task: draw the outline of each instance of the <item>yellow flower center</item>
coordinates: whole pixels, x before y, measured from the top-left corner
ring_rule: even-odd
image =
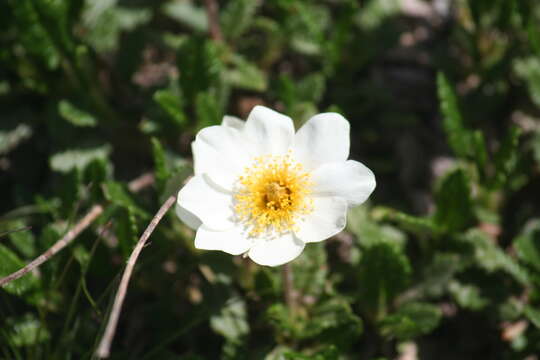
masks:
[[[313,205],[311,200],[308,196],[311,192],[310,174],[303,170],[302,166],[291,158],[290,154],[282,156],[275,156],[269,155],[256,158],[251,166],[246,168],[244,174],[238,178],[238,189],[234,196],[235,204],[234,208],[239,221],[243,222],[249,230],[250,236],[257,236],[263,233],[280,233],[296,230],[296,223],[300,217],[313,211]]]

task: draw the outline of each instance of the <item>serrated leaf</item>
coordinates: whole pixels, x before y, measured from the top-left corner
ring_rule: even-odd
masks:
[[[228,2],[221,12],[220,21],[225,40],[233,41],[237,39],[248,29],[255,19],[255,12],[262,2],[258,0],[233,0]]]
[[[415,216],[404,213],[390,208],[382,207],[378,207],[374,209],[374,216],[384,221],[391,221],[396,223],[402,228],[416,234],[429,233],[437,232],[438,228],[434,222],[432,218]]]
[[[177,65],[180,72],[179,82],[186,104],[195,104],[197,95],[201,92],[207,92],[221,80],[221,75],[223,71],[223,65],[221,61],[221,48],[216,44],[203,38],[193,36],[184,42],[178,51],[177,58]],[[212,100],[217,104],[217,98]],[[212,95],[208,94],[206,96],[210,97]]]
[[[99,52],[105,52],[110,51],[118,47],[118,42],[121,31],[130,30],[149,21],[152,14],[150,9],[146,9],[122,7],[117,5],[118,0],[101,0],[97,2],[87,2],[82,15],[82,19],[81,23],[86,30],[85,39],[95,49]]]
[[[536,327],[540,329],[540,310],[536,309],[529,305],[527,305],[523,308],[523,312],[526,316],[534,325]]]
[[[0,155],[5,154],[17,147],[20,143],[32,136],[32,129],[27,125],[22,123],[17,125],[14,129],[8,130],[0,130]]]
[[[529,285],[531,281],[528,272],[508,255],[483,232],[476,229],[474,229],[467,232],[462,238],[474,246],[476,263],[488,272],[493,272],[499,270],[501,270],[511,275],[516,281],[525,286]]]
[[[466,285],[462,284],[457,281],[452,281],[449,286],[449,291],[458,305],[463,308],[475,311],[481,310],[488,305],[488,300],[481,296],[479,288],[475,286],[471,285]]]
[[[76,168],[81,171],[85,169],[87,165],[96,159],[101,159],[105,160],[111,152],[111,147],[107,144],[98,147],[73,149],[67,150],[63,152],[54,154],[49,160],[51,169],[59,172],[66,173]]]
[[[426,303],[408,303],[399,308],[397,312],[382,319],[379,324],[381,329],[381,333],[385,336],[394,337],[401,340],[410,339],[429,333],[435,329],[438,325],[442,316],[440,309],[437,306]]]
[[[249,62],[239,55],[233,55],[231,61],[234,67],[225,72],[225,78],[232,86],[237,88],[262,92],[267,89],[267,81],[266,74],[262,71],[254,64]]]
[[[350,343],[362,333],[363,329],[363,325],[362,321],[358,316],[354,314],[350,307],[345,301],[335,298],[316,305],[305,323],[301,324],[302,329],[297,336],[301,339],[316,339],[323,343],[327,343],[342,347],[350,346]],[[302,322],[301,319],[296,321]]]
[[[187,119],[185,114],[183,110],[184,104],[183,100],[178,94],[174,94],[171,90],[167,89],[163,89],[155,92],[153,98],[155,102],[159,104],[162,109],[173,119],[176,125],[180,127],[184,127],[187,123]]]
[[[118,215],[115,219],[116,220],[115,227],[115,232],[117,236],[122,253],[127,260],[132,251],[135,244],[137,243],[139,235],[139,231],[135,214],[135,212],[132,207],[126,207],[119,210]]]
[[[0,279],[24,267],[25,263],[18,258],[18,256],[5,246],[0,243]],[[35,288],[37,286],[38,280],[33,273],[29,273],[24,276],[16,280],[11,281],[3,287],[4,290],[12,294],[20,296]]]
[[[474,219],[472,208],[472,202],[470,196],[470,192],[469,181],[463,170],[458,169],[445,176],[442,181],[440,187],[435,195],[435,199],[437,207],[434,217],[435,224],[440,228],[448,232],[458,231],[463,229],[467,226],[471,224]]]
[[[499,186],[503,185],[512,174],[517,163],[518,151],[518,143],[521,132],[520,128],[513,126],[508,133],[494,157],[495,163],[495,173],[492,185]]]
[[[88,113],[76,107],[66,100],[61,100],[58,105],[58,111],[61,116],[67,121],[71,123],[72,125],[80,127],[94,127],[97,125],[97,121],[95,117]]]
[[[162,10],[166,15],[199,32],[206,32],[208,28],[208,20],[206,12],[204,8],[200,6],[195,6],[192,1],[174,1],[170,2],[166,2],[162,8]]]
[[[205,127],[219,124],[223,115],[220,109],[215,97],[209,93],[205,92],[203,93],[199,93],[196,98],[197,127],[200,129]]]
[[[357,236],[358,241],[362,247],[369,247],[381,243],[390,243],[403,248],[405,241],[405,234],[396,228],[388,225],[381,225],[373,221],[368,214],[368,206],[359,206],[349,210],[348,214],[347,229]]]
[[[437,75],[437,81],[438,93],[441,109],[443,116],[443,123],[446,134],[447,134],[449,143],[456,155],[463,158],[472,155],[473,152],[471,148],[471,134],[465,129],[455,93],[452,87],[443,73],[439,72]]]
[[[145,211],[139,207],[129,194],[128,191],[124,185],[120,183],[112,181],[108,181],[103,184],[103,189],[105,197],[107,200],[121,207],[130,209],[137,215],[144,219],[148,218],[149,214]]]
[[[515,239],[513,243],[517,253],[518,257],[523,261],[540,271],[540,220],[535,220],[528,223],[524,231]]]
[[[396,295],[406,287],[410,279],[411,271],[411,267],[408,259],[400,248],[392,244],[382,242],[374,244],[363,252],[361,261],[359,265],[360,274],[359,275],[360,297],[371,310],[378,309],[382,312]]]
[[[163,147],[157,138],[151,137],[152,148],[152,152],[154,160],[155,171],[156,185],[160,193],[162,193],[164,189],[166,181],[170,178],[170,172],[166,165],[165,153]]]

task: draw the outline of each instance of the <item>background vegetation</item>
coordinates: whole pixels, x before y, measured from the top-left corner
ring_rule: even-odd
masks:
[[[200,128],[219,123],[224,113],[245,117],[254,104],[264,104],[294,117],[297,126],[317,112],[338,111],[352,122],[352,156],[374,170],[379,184],[369,203],[351,211],[347,231],[323,243],[310,245],[293,264],[295,307],[284,304],[281,268],[266,268],[224,253],[199,251],[193,248],[193,233],[170,211],[156,229],[136,266],[112,350],[112,359],[539,359],[540,334],[540,3],[530,0],[322,0],[220,0],[218,21],[208,21],[207,8],[214,1],[134,0],[4,0],[0,4],[0,277],[8,275],[45,251],[62,236],[95,204],[104,204],[104,213],[69,246],[30,274],[0,289],[0,359],[91,359],[104,326],[123,266],[142,230],[167,196],[175,192],[192,170],[189,143]],[[155,174],[155,184],[135,193],[126,184],[144,173]]]

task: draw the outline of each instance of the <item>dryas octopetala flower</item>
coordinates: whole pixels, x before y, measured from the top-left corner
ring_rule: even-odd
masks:
[[[197,135],[192,145],[195,176],[179,191],[176,211],[179,217],[189,226],[196,230],[195,247],[200,249],[219,250],[235,255],[245,254],[258,264],[276,266],[291,261],[301,253],[307,243],[322,241],[338,233],[345,227],[348,208],[363,203],[375,188],[375,177],[367,167],[356,161],[348,160],[350,142],[348,121],[337,113],[322,113],[313,117],[295,133],[292,120],[286,116],[262,106],[256,106],[250,113],[246,122],[226,115],[221,125],[204,128]]]

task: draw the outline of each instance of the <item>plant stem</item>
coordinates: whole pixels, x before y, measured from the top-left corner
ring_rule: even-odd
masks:
[[[148,226],[136,245],[129,258],[120,283],[106,328],[104,334],[96,352],[96,356],[100,358],[107,358],[110,353],[110,347],[114,337],[120,314],[127,291],[128,285],[135,265],[139,255],[150,236],[164,215],[176,202],[176,196],[170,196],[160,208]]]

